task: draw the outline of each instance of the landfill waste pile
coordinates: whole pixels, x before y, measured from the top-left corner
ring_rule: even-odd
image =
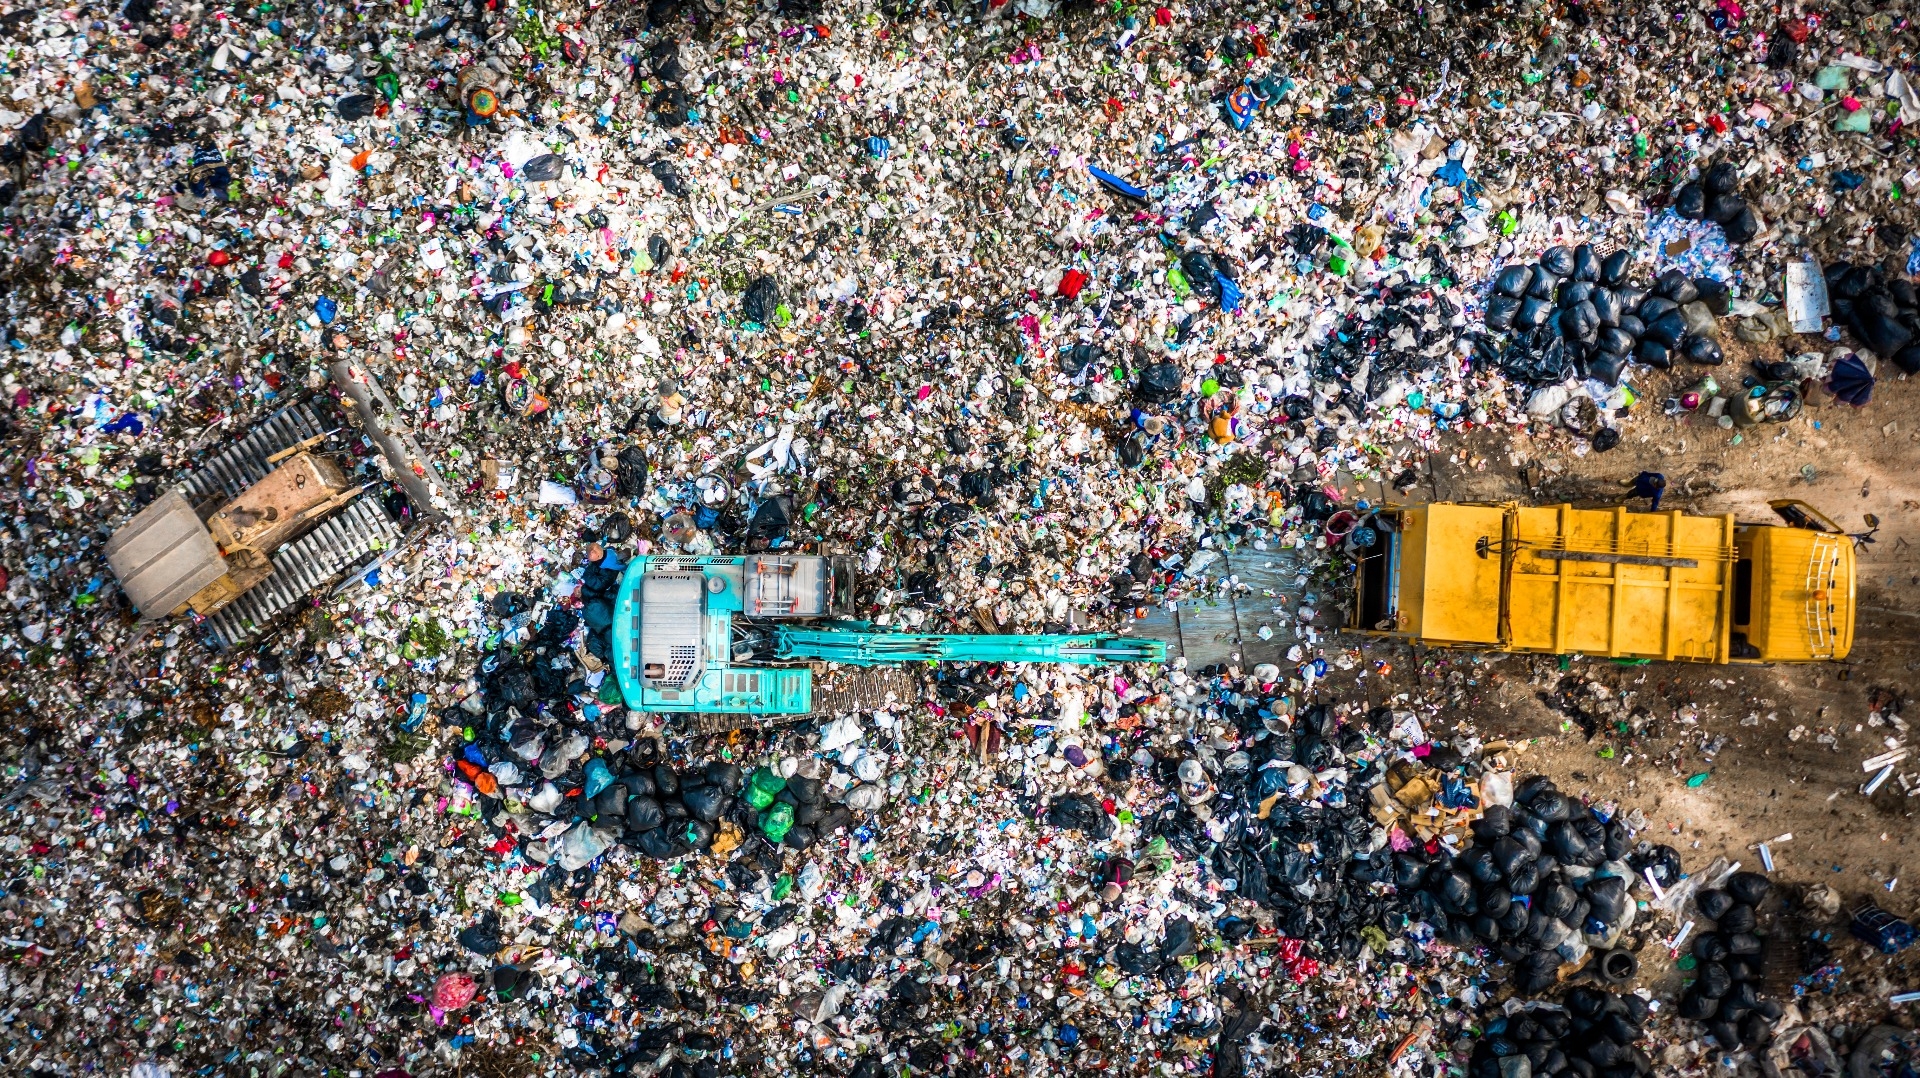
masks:
[[[1453,682],[1388,694],[1329,636],[1354,545],[1376,540],[1360,485],[1407,494],[1471,433],[1583,455],[1703,414],[1722,428],[1793,422],[1810,399],[1868,406],[1876,383],[1920,368],[1913,21],[1899,10],[1600,5],[766,3],[257,5],[131,0],[0,11],[0,443],[5,734],[0,734],[0,1051],[7,1074],[296,1076],[1134,1073],[1600,1076],[1815,1068],[1851,1046],[1889,1068],[1911,1051],[1872,1014],[1803,1008],[1764,991],[1756,909],[1820,910],[1739,872],[1702,889],[1643,816],[1516,773],[1514,745],[1483,739]],[[933,633],[1143,633],[1156,612],[1270,607],[1271,620],[1217,657],[1080,669],[1025,662],[917,665],[871,680],[819,663],[815,713],[795,723],[704,724],[628,706],[614,668],[626,566],[717,553],[831,553],[859,568],[847,601],[867,626]],[[1258,555],[1276,586],[1256,587],[1230,560]],[[754,650],[722,633],[710,659]]]

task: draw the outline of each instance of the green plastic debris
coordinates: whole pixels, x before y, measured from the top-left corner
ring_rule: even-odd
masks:
[[[1688,778],[1686,785],[1691,788],[1696,788],[1705,784],[1710,776],[1708,773],[1703,772],[1692,775]]]
[[[782,874],[775,882],[773,889],[773,897],[776,902],[783,901],[792,891],[795,885],[795,880],[791,874]]]
[[[1848,84],[1848,75],[1846,67],[1835,64],[1823,68],[1815,75],[1814,84],[1824,91],[1837,91],[1846,88]]]
[[[765,766],[754,771],[748,782],[745,797],[751,807],[758,811],[763,811],[773,804],[775,797],[785,788],[786,780]]]

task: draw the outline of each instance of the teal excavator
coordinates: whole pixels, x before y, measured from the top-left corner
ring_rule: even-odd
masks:
[[[812,671],[806,662],[817,660],[863,667],[938,661],[1031,662],[1085,665],[1166,661],[1166,643],[1109,634],[955,635],[884,631],[852,618],[853,562],[847,557],[771,553],[733,556],[638,556],[625,567],[617,599],[613,627],[613,662],[624,703],[633,711],[767,716],[808,714],[813,708]]]

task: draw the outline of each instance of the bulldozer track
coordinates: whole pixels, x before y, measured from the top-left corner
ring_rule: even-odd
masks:
[[[207,498],[230,499],[264,478],[273,469],[266,460],[269,456],[327,430],[304,401],[282,408],[254,427],[244,436],[207,460],[178,485],[190,502],[198,503]]]

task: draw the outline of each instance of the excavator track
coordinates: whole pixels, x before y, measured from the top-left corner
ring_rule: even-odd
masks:
[[[744,728],[759,728],[839,715],[853,711],[889,710],[900,712],[917,708],[922,694],[919,666],[895,666],[862,668],[813,663],[813,710],[807,715],[769,715],[763,716],[717,713],[698,713],[676,716],[670,719],[689,735],[711,735]]]
[[[208,619],[206,629],[210,642],[219,648],[230,647],[253,636],[279,614],[319,587],[330,584],[349,570],[364,571],[364,565],[401,541],[402,529],[386,514],[377,495],[368,491],[300,538],[272,554],[273,574]]]
[[[272,469],[266,458],[327,430],[305,401],[282,408],[251,429],[246,435],[207,460],[178,485],[190,502],[197,504],[206,499],[226,500],[236,496],[266,477]]]

